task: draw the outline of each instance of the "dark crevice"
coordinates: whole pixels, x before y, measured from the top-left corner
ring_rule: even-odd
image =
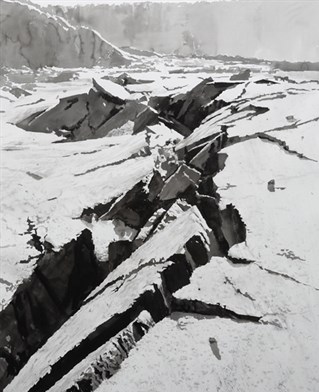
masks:
[[[153,321],[150,316],[146,325],[145,320],[141,320],[140,315],[136,319],[118,334],[109,341],[108,340],[109,345],[106,346],[104,352],[99,349],[97,350],[95,358],[88,363],[87,362],[88,370],[81,372],[75,380],[69,380],[73,385],[66,390],[66,392],[79,391],[83,391],[90,392],[96,389],[97,386],[101,384],[103,380],[111,378],[118,370],[122,362],[127,358],[130,351],[143,337],[153,325]]]
[[[244,258],[241,258],[230,256],[229,253],[227,257],[232,263],[237,264],[248,264],[255,263],[255,260],[252,260]]]
[[[8,306],[0,314],[0,322],[2,327],[0,333],[0,340],[1,346],[8,347],[14,357],[18,358],[19,370],[36,350],[41,347],[54,332],[73,314],[78,310],[87,294],[99,284],[102,278],[101,272],[94,254],[94,247],[92,242],[91,233],[85,229],[78,238],[65,245],[59,252],[46,251],[40,256],[33,273],[29,279],[21,283]],[[30,220],[28,232],[34,230],[32,222]]]
[[[262,141],[266,141],[277,144],[277,145],[285,151],[300,158],[301,159],[309,160],[315,162],[317,162],[318,161],[311,158],[309,158],[303,154],[289,148],[285,141],[279,139],[269,135],[270,134],[265,134],[267,135],[259,135],[259,137]]]
[[[224,307],[219,304],[209,304],[198,300],[182,299],[176,298],[173,296],[171,305],[172,307],[172,312],[176,312],[191,313],[199,314],[207,316],[217,316],[222,318],[226,318],[239,321],[244,321],[258,323],[262,317],[252,315],[240,314],[233,311]]]

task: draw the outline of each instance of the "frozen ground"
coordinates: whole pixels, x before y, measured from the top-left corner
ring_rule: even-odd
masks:
[[[146,57],[125,68],[61,69],[56,68],[33,72],[26,70],[8,72],[2,77],[1,100],[1,302],[4,325],[0,343],[7,348],[22,369],[12,376],[4,365],[0,366],[11,382],[4,391],[27,392],[84,390],[84,384],[99,391],[239,391],[316,391],[318,384],[319,271],[317,262],[319,222],[319,148],[318,121],[319,83],[306,71],[303,76],[274,71],[266,63],[260,66],[209,60],[204,67],[199,59],[176,59],[172,57]],[[26,289],[21,283],[36,280],[35,272],[54,261],[86,228],[91,234],[97,263],[104,274],[78,306],[48,332],[39,324],[31,331],[23,330],[24,317],[36,323],[33,314],[40,309],[51,320],[52,310],[32,285]],[[91,128],[88,140],[72,141],[67,127],[52,133],[48,122],[34,132],[20,128],[21,121],[34,115],[37,120],[49,118],[67,97],[85,99],[94,108],[102,103],[94,114],[102,117],[100,108],[110,103],[123,115],[125,108],[135,104],[140,108],[135,114],[115,120],[105,136],[96,138]],[[61,287],[60,270],[47,277],[49,285]],[[247,68],[252,70],[249,79],[231,78]],[[70,116],[77,122],[78,112],[71,107]],[[30,359],[23,363],[21,351]],[[68,107],[56,115],[65,116]],[[78,128],[71,129],[75,137]]]

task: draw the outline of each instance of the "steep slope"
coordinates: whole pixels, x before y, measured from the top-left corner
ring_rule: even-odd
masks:
[[[0,4],[1,20],[1,32],[0,43],[1,59],[0,65],[16,68],[27,66],[34,69],[46,66],[69,67],[91,67],[97,64],[108,66],[120,66],[129,62],[129,56],[108,42],[92,29],[83,27],[75,28],[62,18],[51,15],[31,5],[12,0],[1,0]]]

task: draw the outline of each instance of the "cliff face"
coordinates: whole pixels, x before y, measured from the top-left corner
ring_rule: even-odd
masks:
[[[45,66],[70,67],[89,67],[99,64],[107,66],[120,65],[130,62],[124,53],[106,41],[89,28],[76,28],[61,18],[50,14],[28,4],[7,0],[1,0],[0,4],[1,12],[1,27],[0,44],[1,56],[0,65],[18,68],[24,66],[28,66],[34,69]]]
[[[246,57],[255,57],[276,60],[300,61],[307,60],[316,62],[319,58],[319,26],[317,22],[317,16],[319,12],[319,2],[313,2],[268,2],[264,0],[256,2],[215,2],[185,3],[135,3],[107,4],[96,6],[89,5],[72,8],[55,7],[55,12],[78,24],[84,24],[97,30],[106,38],[118,46],[132,46],[145,50],[154,50],[158,52],[169,53],[173,52],[183,55],[196,54],[219,55],[217,54],[238,55]]]

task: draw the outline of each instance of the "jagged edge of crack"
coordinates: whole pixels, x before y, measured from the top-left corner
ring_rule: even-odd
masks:
[[[184,299],[177,298],[173,296],[171,302],[172,312],[190,313],[197,314],[205,316],[214,316],[222,318],[226,318],[237,321],[244,321],[248,322],[259,323],[262,317],[253,315],[243,314],[238,313],[223,306],[218,303],[216,304],[210,304],[199,300],[193,299]]]

